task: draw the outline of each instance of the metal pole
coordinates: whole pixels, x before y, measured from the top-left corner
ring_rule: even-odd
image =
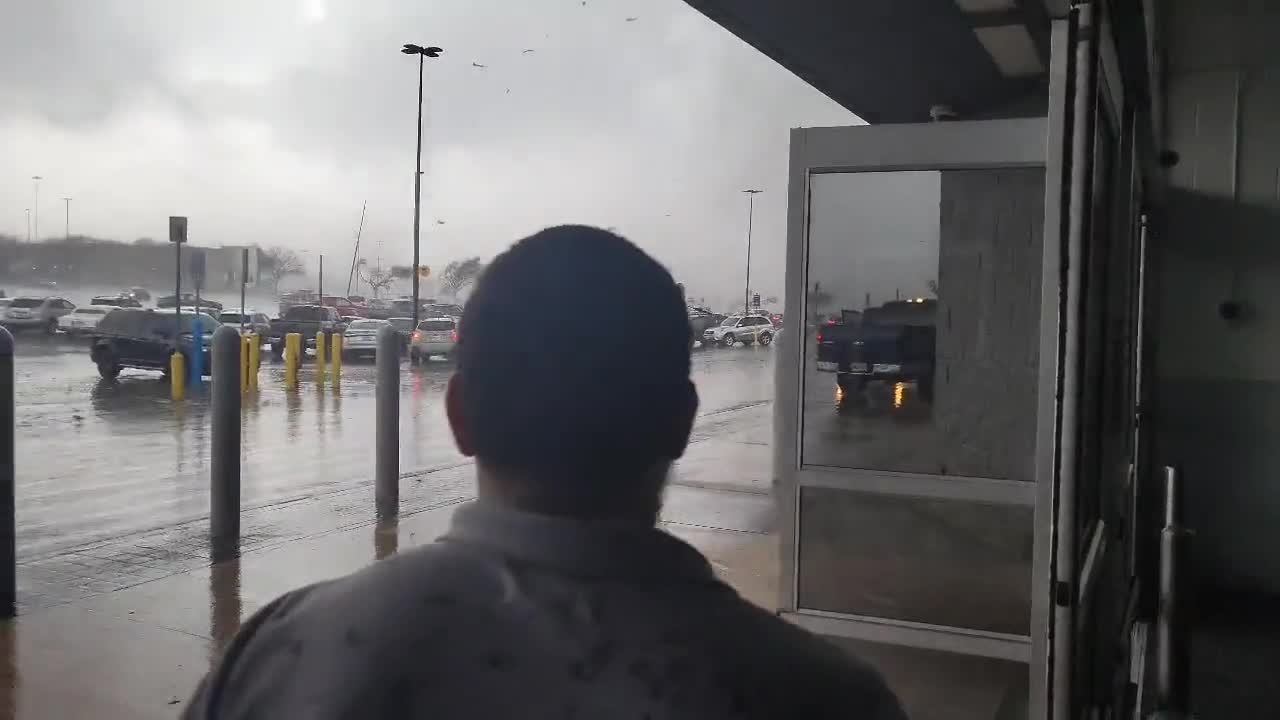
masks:
[[[242,248],[242,262],[240,284],[240,330],[243,335],[245,325],[246,299],[246,293],[247,277],[249,262],[249,248]]]
[[[0,327],[0,618],[12,618],[16,613],[16,529],[15,506],[15,404],[14,381],[14,338],[7,329]]]
[[[323,254],[319,254],[318,288],[318,293],[320,297],[320,304],[324,306],[323,283]]]
[[[175,327],[173,341],[174,350],[177,351],[179,347],[179,338],[181,334],[181,276],[182,272],[181,257],[181,247],[183,243],[179,242],[175,242],[175,260],[176,264],[175,283]]]
[[[37,241],[39,239],[38,226],[38,198],[39,182],[42,178],[39,176],[33,176],[34,186],[33,217],[34,236]]]
[[[1190,532],[1182,525],[1182,503],[1178,473],[1174,467],[1165,467],[1165,525],[1161,533],[1160,550],[1159,605],[1156,622],[1156,676],[1157,708],[1176,718],[1188,717],[1190,712],[1189,617],[1186,606],[1186,584],[1185,561],[1189,550]]]
[[[746,261],[746,276],[744,292],[744,314],[749,313],[750,280],[750,269],[752,240],[753,220],[753,207],[754,193],[749,193],[749,212],[748,235],[748,241]]]
[[[212,559],[218,562],[237,556],[240,530],[240,445],[241,389],[240,334],[229,326],[221,326],[214,333],[212,343],[211,423],[210,532]]]
[[[70,235],[69,228],[69,212],[70,202],[72,198],[68,197],[64,197],[65,207],[66,207],[65,232],[65,239],[69,240]]]
[[[32,240],[31,211],[30,208],[25,209],[26,217],[27,241],[29,244]]]
[[[1054,718],[1074,718],[1073,686],[1075,611],[1077,584],[1077,542],[1076,493],[1079,433],[1078,422],[1080,388],[1081,346],[1080,340],[1083,305],[1083,265],[1090,192],[1093,91],[1093,7],[1087,2],[1078,6],[1074,70],[1076,76],[1073,107],[1066,258],[1067,268],[1061,365],[1060,449],[1057,520],[1056,556],[1052,684]]]
[[[398,496],[399,472],[398,468],[399,436],[399,339],[396,330],[388,325],[380,328],[377,336],[375,408],[376,417],[375,440],[376,467],[375,474],[375,502],[377,517],[385,519],[398,516]]]
[[[414,194],[413,251],[412,282],[413,309],[412,313],[413,327],[416,328],[419,320],[419,302],[420,287],[418,270],[420,262],[420,203],[422,136],[423,79],[425,63],[425,55],[420,54],[420,67],[418,93],[417,136]]]

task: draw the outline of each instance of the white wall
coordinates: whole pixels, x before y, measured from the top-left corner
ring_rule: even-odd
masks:
[[[1156,399],[1157,460],[1182,464],[1188,480],[1189,520],[1197,533],[1195,553],[1200,576],[1216,584],[1280,592],[1280,486],[1280,3],[1263,0],[1165,0],[1162,22],[1166,51],[1166,147],[1180,153],[1180,163],[1168,173],[1169,186],[1155,252],[1160,299]],[[1242,302],[1247,314],[1233,323],[1219,317],[1218,305],[1229,298]]]

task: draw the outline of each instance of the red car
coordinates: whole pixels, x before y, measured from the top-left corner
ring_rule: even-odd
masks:
[[[323,296],[321,303],[322,305],[335,308],[340,316],[346,316],[367,317],[368,311],[367,306],[359,305],[353,303],[347,298],[339,296]]]
[[[781,328],[783,325],[783,315],[780,313],[771,314],[770,319],[772,323],[775,328]]]

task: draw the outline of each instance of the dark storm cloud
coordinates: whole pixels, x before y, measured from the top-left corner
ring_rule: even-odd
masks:
[[[741,281],[741,253],[746,221],[741,187],[760,186],[769,191],[757,198],[757,266],[766,291],[780,292],[788,127],[856,122],[852,116],[678,0],[575,0],[337,1],[321,0],[192,2],[55,0],[20,4],[0,31],[0,93],[17,101],[0,108],[0,148],[20,169],[0,179],[0,232],[21,232],[23,211],[32,201],[31,174],[46,176],[39,207],[48,214],[60,195],[76,196],[73,212],[83,231],[125,237],[156,234],[163,217],[179,208],[210,241],[280,243],[337,253],[349,241],[362,199],[370,202],[365,237],[401,261],[411,213],[417,66],[397,50],[403,42],[442,45],[446,54],[428,63],[424,161],[424,215],[448,220],[424,233],[424,251],[436,263],[464,254],[493,254],[515,237],[551,223],[577,220],[619,227],[707,295],[732,297]]]

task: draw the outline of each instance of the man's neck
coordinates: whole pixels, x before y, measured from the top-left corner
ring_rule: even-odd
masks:
[[[647,494],[630,501],[613,504],[609,507],[570,507],[563,503],[550,501],[540,494],[529,490],[534,484],[506,473],[489,468],[477,462],[477,494],[480,501],[523,512],[561,518],[587,524],[595,524],[619,527],[654,527],[657,523],[661,499]]]

